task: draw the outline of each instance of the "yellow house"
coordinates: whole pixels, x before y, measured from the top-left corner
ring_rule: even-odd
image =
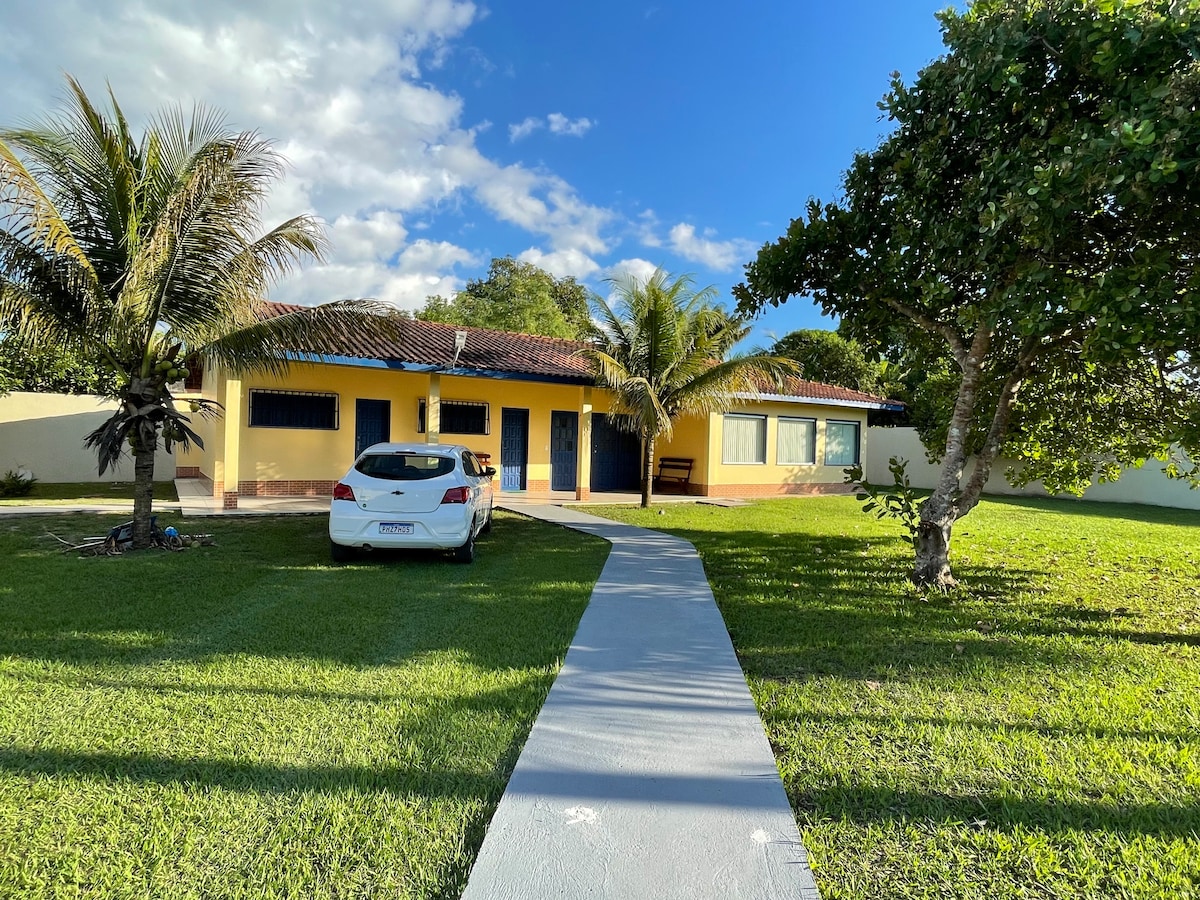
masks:
[[[204,372],[189,383],[190,395],[216,400],[224,406],[224,416],[214,419],[191,418],[205,446],[179,452],[176,476],[203,478],[228,510],[236,507],[240,496],[327,496],[360,450],[379,441],[465,444],[496,468],[500,491],[567,491],[583,501],[594,491],[637,490],[640,476],[639,441],[609,417],[609,393],[598,387],[578,343],[551,338],[415,321],[405,321],[402,336],[394,342],[363,335],[321,354],[297,354],[285,377],[232,377],[221,371]],[[678,421],[672,439],[656,446],[656,457],[690,460],[690,476],[678,487],[702,496],[749,497],[845,490],[842,470],[864,458],[867,410],[898,408],[880,398],[834,386],[792,378],[783,393],[745,399],[729,412]]]

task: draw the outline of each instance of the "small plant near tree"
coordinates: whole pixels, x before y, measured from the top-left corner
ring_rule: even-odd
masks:
[[[874,485],[867,480],[861,463],[845,470],[845,482],[856,487],[855,499],[863,504],[863,511],[872,514],[878,519],[892,518],[898,520],[908,533],[908,540],[917,548],[918,542],[921,503],[911,485],[906,470],[908,460],[893,456],[889,460],[889,471],[893,477],[892,487]]]

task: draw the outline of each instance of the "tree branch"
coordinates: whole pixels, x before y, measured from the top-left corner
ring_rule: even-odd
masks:
[[[897,312],[909,319],[928,332],[941,336],[946,340],[956,360],[961,368],[968,351],[966,345],[959,334],[951,327],[934,319],[926,314],[908,305],[889,297],[882,297],[883,302]]]
[[[969,351],[964,354],[961,364],[963,372],[947,434],[946,448],[939,477],[932,494],[921,506],[922,522],[935,522],[949,514],[956,519],[958,515],[956,501],[963,470],[966,461],[967,443],[976,400],[983,372],[983,362],[989,351],[993,334],[992,329],[981,323],[975,334]]]
[[[1014,370],[1007,377],[1002,387],[990,427],[983,446],[975,459],[971,476],[957,501],[957,512],[961,518],[977,504],[991,472],[992,466],[1007,435],[1015,400],[1034,360],[1048,346],[1027,338]]]

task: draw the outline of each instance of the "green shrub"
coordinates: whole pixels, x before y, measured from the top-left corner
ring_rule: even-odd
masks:
[[[12,497],[25,496],[29,494],[37,480],[34,476],[25,473],[8,470],[0,480],[0,497]]]

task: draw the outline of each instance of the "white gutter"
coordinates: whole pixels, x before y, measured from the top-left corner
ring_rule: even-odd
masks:
[[[902,404],[883,401],[865,401],[811,397],[793,395],[771,394],[755,394],[739,393],[734,395],[736,399],[748,401],[765,401],[789,403],[834,406],[852,408],[883,410],[900,410],[904,408]]]

